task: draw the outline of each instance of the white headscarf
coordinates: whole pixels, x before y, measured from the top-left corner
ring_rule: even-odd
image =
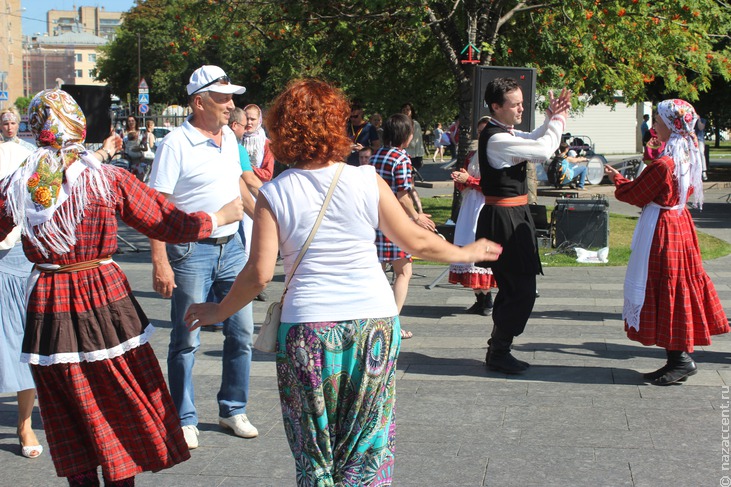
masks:
[[[263,162],[265,145],[267,138],[262,126],[262,111],[256,104],[251,104],[244,107],[244,112],[250,109],[257,109],[259,114],[259,119],[257,127],[253,131],[244,133],[241,144],[246,148],[248,154],[253,167],[260,168]]]
[[[681,210],[687,202],[689,189],[693,187],[693,206],[702,209],[703,201],[702,171],[703,167],[703,155],[700,151],[698,142],[695,132],[695,127],[698,117],[692,105],[681,99],[663,100],[658,106],[658,113],[671,132],[670,137],[665,146],[663,154],[671,157],[675,164],[675,176],[678,182],[679,202]]]

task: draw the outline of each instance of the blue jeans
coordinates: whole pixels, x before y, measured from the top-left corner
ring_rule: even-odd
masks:
[[[173,291],[171,305],[171,317],[172,327],[168,356],[168,379],[171,396],[179,414],[182,426],[198,424],[198,418],[195,406],[192,375],[196,352],[200,345],[200,329],[190,332],[182,321],[189,304],[206,301],[210,291],[219,303],[227,294],[235,279],[246,263],[246,255],[240,236],[236,234],[226,245],[215,245],[198,242],[167,246],[168,258],[175,274],[176,287]],[[252,305],[250,304],[223,322],[223,369],[220,389],[217,396],[219,407],[219,417],[229,417],[246,412],[252,350],[253,320]]]
[[[579,178],[578,183],[578,188],[584,188],[587,171],[587,166],[583,165],[574,165],[573,170],[574,178]]]

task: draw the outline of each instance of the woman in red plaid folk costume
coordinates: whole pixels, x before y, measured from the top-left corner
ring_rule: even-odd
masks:
[[[26,327],[20,360],[29,363],[37,388],[39,404],[51,455],[58,475],[67,478],[71,486],[99,486],[97,467],[101,465],[106,486],[132,486],[137,473],[165,469],[190,458],[176,412],[156,358],[147,340],[154,329],[134,298],[124,274],[110,257],[116,252],[117,217],[147,236],[172,242],[185,242],[206,238],[216,226],[242,218],[241,202],[231,202],[215,214],[181,212],[164,198],[124,170],[101,163],[82,146],[86,135],[86,119],[74,99],[62,90],[46,90],[34,96],[29,109],[29,121],[39,146],[17,170],[0,183],[0,240],[16,226],[21,229],[23,248],[29,260],[35,264],[29,283]]]
[[[703,268],[694,224],[686,205],[691,195],[695,207],[702,207],[703,199],[702,174],[703,160],[694,131],[697,116],[693,107],[684,100],[675,99],[662,101],[658,106],[654,125],[659,141],[666,145],[659,157],[649,164],[634,181],[629,181],[607,164],[604,169],[616,186],[616,199],[643,207],[632,241],[632,251],[625,280],[623,316],[628,337],[645,345],[657,345],[666,349],[668,362],[656,371],[644,374],[645,379],[655,385],[666,385],[682,382],[697,372],[695,363],[690,356],[696,345],[710,345],[712,336],[729,332],[729,324],[713,284]]]

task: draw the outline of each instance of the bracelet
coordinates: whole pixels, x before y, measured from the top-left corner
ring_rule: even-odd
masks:
[[[107,155],[107,162],[111,161],[113,154],[106,148],[102,147],[102,149]]]

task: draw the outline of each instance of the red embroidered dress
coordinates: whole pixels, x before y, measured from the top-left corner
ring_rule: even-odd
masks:
[[[179,419],[148,338],[153,328],[134,297],[125,275],[114,262],[91,269],[60,273],[41,272],[28,304],[26,332],[23,344],[23,359],[30,363],[37,386],[40,408],[52,457],[59,476],[68,476],[102,466],[105,476],[111,480],[121,480],[145,471],[157,471],[187,460],[190,455],[179,425]],[[213,227],[210,217],[203,212],[188,214],[178,210],[161,195],[146,186],[127,172],[111,166],[104,166],[100,169],[108,181],[112,196],[107,203],[87,187],[88,200],[81,221],[75,228],[76,241],[69,252],[60,255],[50,252],[47,258],[23,236],[23,249],[31,262],[64,265],[101,259],[113,255],[117,249],[117,215],[127,224],[150,237],[173,243],[195,241],[209,236]],[[0,241],[13,229],[13,218],[5,213],[5,200],[3,194],[0,198]]]
[[[625,322],[625,330],[630,339],[646,345],[657,345],[666,349],[693,352],[695,345],[710,345],[712,335],[729,333],[729,324],[714,286],[703,267],[694,225],[689,210],[684,207],[681,211],[661,208],[650,251],[645,299],[640,315],[639,331],[629,328]],[[615,195],[618,200],[642,207],[652,202],[664,207],[671,207],[679,204],[678,185],[673,176],[675,167],[673,160],[667,156],[656,160],[644,169],[638,178],[632,181],[618,175],[615,179],[616,190]]]

